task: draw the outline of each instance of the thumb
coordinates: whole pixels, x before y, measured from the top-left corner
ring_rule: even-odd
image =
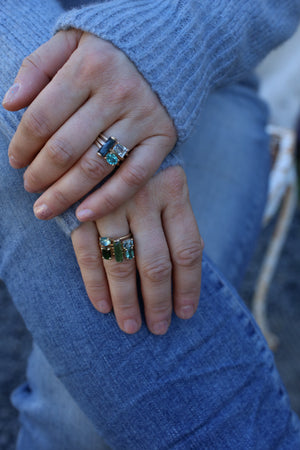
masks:
[[[44,87],[48,84],[58,71],[65,63],[77,47],[82,32],[78,30],[72,30],[68,31],[63,31],[59,32],[48,41],[31,54],[25,58],[17,75],[14,82],[5,95],[2,104],[5,109],[15,111],[28,106]]]

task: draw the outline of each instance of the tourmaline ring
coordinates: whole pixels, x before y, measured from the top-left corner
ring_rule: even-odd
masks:
[[[117,166],[121,162],[122,162],[127,155],[129,151],[126,147],[120,144],[116,138],[112,137],[108,138],[102,134],[100,134],[95,141],[95,145],[98,147],[97,155],[104,158],[109,165],[113,166]]]
[[[125,260],[131,260],[135,258],[134,249],[134,241],[131,233],[124,236],[117,238],[113,239],[109,237],[99,237],[99,242],[101,251],[102,259],[106,260],[110,260],[113,258],[118,262],[122,262]]]

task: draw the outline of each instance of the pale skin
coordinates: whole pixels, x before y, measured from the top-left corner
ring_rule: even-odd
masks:
[[[170,325],[172,309],[181,319],[189,319],[195,312],[199,301],[201,278],[201,262],[203,245],[189,201],[187,185],[183,170],[179,167],[172,167],[151,178],[176,142],[176,132],[171,119],[148,84],[125,55],[111,44],[90,34],[74,30],[59,33],[24,60],[13,86],[4,99],[3,106],[11,112],[28,106],[9,147],[10,164],[15,168],[27,167],[24,176],[24,188],[30,192],[43,192],[34,205],[35,215],[41,219],[50,219],[61,213],[86,194],[111,172],[111,167],[95,153],[97,149],[93,143],[100,132],[117,138],[123,145],[133,150],[114,175],[100,188],[86,198],[77,209],[76,216],[84,223],[72,233],[72,241],[88,295],[95,308],[104,313],[114,310],[119,327],[127,333],[135,333],[141,327],[141,317],[138,304],[136,277],[136,269],[139,272],[147,325],[153,334],[164,334]],[[116,237],[125,235],[131,231],[134,237],[136,260],[119,263],[112,261],[102,261],[98,244],[98,235]]]

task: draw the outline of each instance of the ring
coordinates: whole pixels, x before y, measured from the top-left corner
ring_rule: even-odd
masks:
[[[131,260],[135,258],[134,247],[134,241],[131,233],[126,235],[119,238],[114,239],[107,237],[99,237],[99,242],[101,251],[102,259],[110,260],[114,257],[117,262],[121,262],[125,259],[126,260]]]
[[[112,166],[116,166],[123,161],[128,154],[129,150],[125,146],[121,145],[117,139],[112,136],[108,138],[101,133],[97,138],[94,143],[98,147],[97,155],[104,158],[108,164]]]

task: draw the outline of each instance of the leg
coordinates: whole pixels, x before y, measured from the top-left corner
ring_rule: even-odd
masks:
[[[14,404],[21,411],[21,419],[23,427],[19,439],[19,449],[47,448],[47,441],[50,448],[64,444],[64,448],[74,448],[74,442],[81,442],[80,448],[98,449],[105,445],[89,420],[80,410],[61,382],[55,376],[40,350],[36,348],[31,356],[27,375],[29,384],[18,389],[13,397]],[[229,249],[228,241],[220,238],[221,227],[217,226],[213,230],[210,223],[205,223],[209,216],[210,204],[217,208],[218,200],[222,208],[224,201],[231,206],[231,198],[229,194],[225,200],[218,198],[219,193],[223,194],[225,188],[229,183],[230,193],[234,197],[237,186],[227,182],[228,164],[232,162],[237,145],[228,149],[227,165],[223,164],[220,168],[213,167],[218,176],[214,176],[218,182],[218,190],[213,183],[213,189],[209,190],[212,182],[205,178],[207,166],[197,166],[198,172],[197,179],[199,183],[194,191],[197,195],[196,200],[200,202],[200,208],[204,215],[199,214],[200,230],[204,233],[208,249],[210,249],[210,242],[214,243],[217,238],[219,246],[214,246],[214,256],[220,255],[218,261],[223,270],[228,272],[228,268],[224,262],[224,256]],[[239,97],[246,97],[247,90],[252,93],[249,87],[240,93],[237,87],[232,87],[233,94],[228,95],[227,91],[221,91],[210,98],[204,113],[207,122],[214,121],[223,138],[226,133],[231,134],[228,127],[223,127],[223,118],[216,115],[216,111],[219,111],[219,105],[223,105],[234,112],[239,106]],[[196,155],[198,161],[205,157],[200,152],[206,150],[205,142],[209,141],[211,131],[200,119],[199,132],[201,131],[199,142],[203,143]],[[252,142],[248,143],[248,152],[244,152],[245,165],[240,164],[240,179],[245,178],[246,168],[254,158],[250,151]],[[209,156],[215,164],[219,164],[220,154],[223,150],[220,141],[211,146]],[[229,266],[231,271],[236,277],[242,259],[237,259]],[[232,214],[227,214],[222,218],[229,228],[233,225]],[[263,121],[257,129],[257,134],[263,134]],[[249,195],[249,188],[244,184],[243,195]],[[251,110],[251,102],[246,111],[250,110],[255,118],[256,109]],[[247,142],[242,130],[238,133],[241,139]],[[236,211],[243,220],[245,216],[237,207]],[[252,213],[250,208],[250,217],[259,215],[259,210]],[[241,194],[237,199],[240,205],[244,198]],[[201,186],[201,181],[206,194],[208,189],[210,195],[204,195]],[[245,260],[245,252],[240,251],[241,257]],[[258,159],[259,163],[264,162],[263,156]],[[248,235],[243,241],[251,242]],[[41,372],[46,382],[41,382]],[[257,99],[257,110],[261,106]],[[232,233],[234,239],[238,233]],[[239,178],[236,170],[236,179]],[[40,430],[37,436],[36,429]],[[253,231],[253,225],[249,228]],[[211,234],[205,234],[205,230]],[[240,109],[241,114],[244,109]],[[80,433],[75,432],[80,429]],[[257,188],[258,184],[253,186]]]
[[[206,248],[207,253],[226,277],[235,287],[239,285],[251,256],[261,227],[263,213],[266,201],[270,163],[269,138],[265,131],[268,115],[267,107],[257,96],[255,79],[250,78],[246,81],[218,91],[211,95],[203,111],[194,134],[184,146],[183,153],[186,163],[186,170],[190,188],[191,201]]]
[[[22,173],[9,169],[2,146],[0,171],[3,175],[0,194],[3,207],[0,222],[0,273],[35,340],[51,365],[56,376],[61,380],[80,407],[91,420],[110,446],[118,448],[199,448],[200,443],[205,448],[242,448],[246,446],[294,448],[299,444],[299,423],[291,412],[286,394],[274,366],[273,359],[252,318],[236,294],[205,258],[203,266],[203,286],[199,310],[191,321],[183,321],[174,317],[169,332],[163,337],[151,336],[144,325],[139,334],[127,336],[118,329],[113,314],[102,316],[92,308],[86,296],[70,243],[53,222],[42,223],[34,219],[32,212],[33,196],[24,192],[22,186]]]
[[[27,382],[15,390],[12,396],[12,401],[14,405],[20,412],[21,429],[18,438],[17,449],[24,450],[51,450],[56,449],[105,450],[109,449],[93,425],[72,398],[64,386],[55,375],[51,367],[39,348],[35,344],[28,362],[27,375]]]
[[[71,246],[54,223],[41,224],[32,217],[33,196],[24,193],[22,186],[22,173],[13,172],[6,163],[5,152],[1,147],[1,171],[3,178],[0,194],[3,207],[0,232],[0,272],[36,341],[43,350],[55,373],[111,445],[117,448],[144,448],[163,447],[190,448],[202,446],[242,447],[258,438],[264,448],[273,445],[280,440],[290,449],[299,440],[296,419],[291,415],[286,397],[273,365],[272,358],[250,317],[239,300],[207,261],[204,265],[204,280],[201,307],[192,321],[184,322],[175,318],[167,336],[160,338],[150,335],[144,327],[138,335],[129,337],[119,331],[112,315],[102,317],[94,311],[86,297]],[[256,419],[256,412],[263,405],[266,410]],[[247,415],[235,414],[246,409]],[[249,438],[249,422],[253,424]],[[278,414],[270,416],[276,407]],[[266,437],[265,428],[271,431]],[[3,141],[3,147],[7,148],[7,142]],[[228,322],[231,326],[228,335]]]

